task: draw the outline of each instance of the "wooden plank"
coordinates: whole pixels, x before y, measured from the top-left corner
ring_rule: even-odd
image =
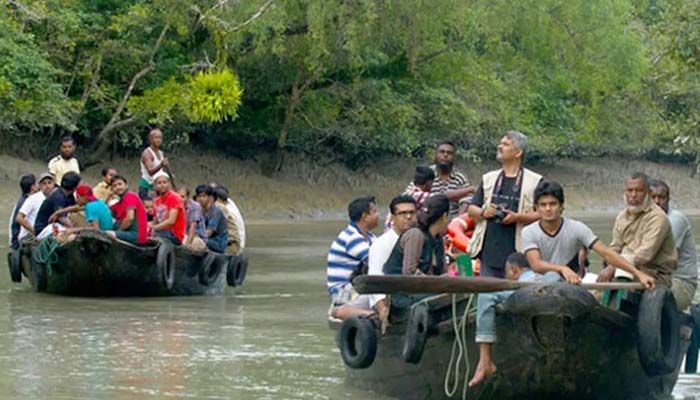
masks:
[[[353,279],[353,285],[356,291],[363,294],[384,293],[475,293],[515,290],[530,285],[542,284],[542,282],[524,282],[488,277],[460,277],[438,276],[410,276],[394,275],[388,276],[364,275]],[[642,284],[635,282],[609,282],[607,283],[589,283],[580,285],[583,289],[592,290],[618,289],[633,290],[643,290]]]

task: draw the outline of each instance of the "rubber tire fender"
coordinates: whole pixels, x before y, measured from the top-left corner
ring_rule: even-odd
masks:
[[[404,343],[402,353],[402,357],[405,362],[413,364],[418,364],[421,359],[428,335],[429,319],[429,313],[428,306],[424,304],[419,304],[412,307],[404,336]]]
[[[157,250],[156,265],[162,284],[169,290],[173,287],[175,279],[175,269],[176,259],[174,247],[171,243],[161,240]]]
[[[368,367],[374,362],[377,351],[377,336],[376,329],[371,321],[365,318],[353,316],[342,322],[338,337],[338,343],[343,361],[349,367],[355,369],[363,369]]]
[[[35,253],[37,250],[36,248],[32,250],[32,254],[30,264],[30,269],[32,277],[32,285],[36,292],[45,292],[47,288],[48,273],[46,264],[40,263],[36,261]]]
[[[11,250],[8,254],[8,264],[11,280],[16,283],[21,283],[22,278],[21,261],[21,253],[19,249],[14,249],[16,250]]]
[[[222,270],[228,263],[228,258],[220,254],[208,251],[204,257],[198,275],[200,284],[207,286],[214,284],[219,277]]]
[[[240,261],[235,271],[234,278],[234,282],[235,286],[241,286],[246,278],[248,265],[248,258],[244,255],[240,255]]]
[[[671,373],[679,366],[681,353],[680,336],[680,321],[675,300],[669,288],[659,286],[651,291],[643,291],[639,307],[637,323],[638,343],[638,355],[643,368],[649,377]]]
[[[239,266],[242,261],[242,257],[237,255],[231,255],[227,264],[226,278],[228,286],[235,287],[236,283],[235,279],[236,271],[239,267]]]

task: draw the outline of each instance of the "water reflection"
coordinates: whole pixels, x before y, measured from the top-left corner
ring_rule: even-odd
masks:
[[[0,399],[188,399],[333,399],[382,398],[375,394],[354,390],[345,384],[344,370],[324,318],[327,308],[324,261],[327,248],[344,222],[305,224],[254,225],[250,227],[251,266],[245,287],[235,290],[229,289],[224,297],[204,298],[122,299],[94,299],[70,298],[33,293],[26,283],[18,286],[10,283],[4,256],[0,265],[0,296],[5,298],[0,308]],[[602,240],[608,240],[612,221],[603,219],[589,221]],[[683,377],[677,393],[689,396],[700,384],[700,379]],[[700,221],[695,221],[696,229],[700,228]]]

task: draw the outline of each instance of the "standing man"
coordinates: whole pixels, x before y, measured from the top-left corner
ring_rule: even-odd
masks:
[[[676,248],[670,223],[664,211],[652,201],[649,195],[649,179],[645,173],[636,172],[625,180],[625,199],[628,206],[618,214],[614,225],[611,248],[639,269],[655,278],[657,284],[672,288],[672,276],[677,266],[677,257]],[[616,273],[612,266],[608,266],[599,274],[598,281],[611,281]]]
[[[114,167],[106,166],[101,170],[102,180],[96,184],[92,190],[94,195],[98,199],[102,200],[106,203],[109,204],[113,194],[111,190],[111,182],[112,178],[118,174],[117,170]]]
[[[40,190],[28,197],[19,210],[15,219],[17,223],[21,228],[17,239],[21,242],[24,238],[35,235],[34,226],[38,212],[45,199],[54,191],[55,187],[54,179],[52,173],[46,172],[39,175],[39,186]]]
[[[169,165],[168,159],[164,157],[163,153],[160,149],[163,141],[163,135],[161,129],[155,128],[149,132],[148,136],[149,146],[143,152],[140,160],[141,176],[139,183],[139,195],[141,199],[148,197],[153,188],[155,174],[161,171]]]
[[[454,160],[456,151],[456,147],[453,142],[446,140],[440,142],[436,148],[434,160],[434,164],[429,167],[434,170],[435,175],[430,192],[431,195],[440,194],[446,195],[450,201],[450,211],[448,215],[450,219],[466,211],[467,203],[467,197],[475,192],[474,188],[469,186],[469,181],[466,175],[454,169]],[[415,185],[413,182],[406,188],[405,192],[411,192],[415,190]]]
[[[505,278],[504,268],[507,256],[515,252],[523,252],[521,234],[523,227],[539,219],[539,215],[534,209],[534,192],[542,176],[522,166],[523,160],[527,147],[527,136],[516,131],[508,131],[500,141],[497,150],[497,159],[502,168],[483,175],[482,181],[468,208],[469,216],[475,220],[477,224],[472,238],[469,244],[468,252],[472,258],[479,258],[481,262],[481,276]]]
[[[171,189],[170,175],[163,171],[158,171],[154,177],[154,187],[159,196],[154,200],[155,218],[151,225],[154,236],[160,237],[168,240],[175,245],[181,245],[185,238],[186,228],[186,219],[183,200],[178,194]]]
[[[348,211],[350,222],[346,228],[340,232],[337,238],[331,245],[327,260],[327,288],[332,300],[332,306],[331,315],[336,318],[345,319],[355,315],[370,315],[372,312],[358,304],[354,304],[358,299],[357,294],[352,287],[350,279],[353,272],[362,268],[362,264],[367,264],[370,246],[376,237],[371,231],[378,225],[378,214],[374,196],[355,198],[348,206]]]
[[[678,255],[678,263],[677,268],[672,275],[672,284],[671,289],[676,300],[678,310],[682,311],[689,307],[694,297],[696,291],[698,274],[697,257],[694,239],[689,218],[678,210],[669,208],[670,196],[670,190],[668,185],[664,181],[654,179],[649,182],[651,199],[657,205],[667,214],[674,240],[675,245]]]
[[[74,154],[76,147],[74,139],[70,136],[65,136],[60,139],[60,154],[49,161],[48,166],[49,172],[53,174],[57,184],[61,184],[64,175],[69,172],[75,172],[76,174],[80,174],[80,169],[78,160],[74,156]]]
[[[12,211],[11,214],[9,226],[10,240],[9,242],[11,249],[16,250],[20,248],[19,235],[21,230],[21,226],[17,221],[17,216],[22,206],[31,195],[37,192],[38,188],[34,174],[28,174],[21,177],[20,182],[21,194]]]

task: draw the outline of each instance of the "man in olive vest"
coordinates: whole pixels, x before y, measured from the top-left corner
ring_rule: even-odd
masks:
[[[521,232],[523,227],[539,219],[539,215],[534,209],[534,192],[542,176],[522,166],[523,159],[527,146],[527,136],[516,131],[507,131],[497,147],[497,158],[502,168],[483,175],[481,183],[468,208],[469,216],[477,222],[474,234],[470,242],[468,251],[472,258],[479,258],[481,262],[481,276],[504,278],[504,269],[507,256],[517,251],[522,253]]]

